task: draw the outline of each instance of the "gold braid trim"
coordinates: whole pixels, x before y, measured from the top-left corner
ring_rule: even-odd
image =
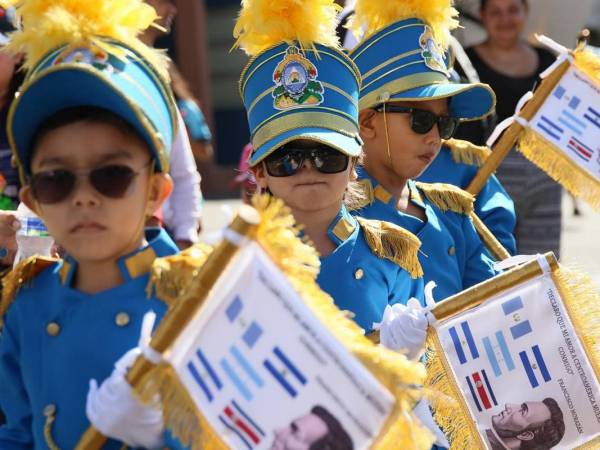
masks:
[[[474,197],[467,192],[453,185],[441,183],[427,183],[417,182],[416,185],[424,194],[428,200],[440,209],[445,212],[449,210],[460,214],[469,215],[474,211]]]
[[[410,232],[394,224],[388,222],[376,220],[369,220],[362,218],[356,217],[362,229],[368,245],[371,249],[378,257],[387,259],[398,265],[410,274],[412,278],[418,278],[423,276],[423,271],[418,258],[418,252],[421,246],[421,242],[417,236]]]
[[[213,248],[205,244],[200,243],[192,247],[181,252],[180,254],[162,258],[156,258],[151,269],[150,280],[147,289],[147,296],[154,295],[167,304],[170,310],[178,298],[184,297],[194,278],[211,253]]]
[[[21,288],[45,269],[58,261],[58,259],[38,256],[33,256],[21,262],[11,271],[6,274],[2,280],[2,297],[0,301],[0,330],[3,325],[3,318]]]
[[[490,156],[491,152],[490,148],[483,146],[478,146],[468,141],[455,139],[450,139],[443,142],[443,146],[450,150],[455,162],[480,167],[487,159]]]

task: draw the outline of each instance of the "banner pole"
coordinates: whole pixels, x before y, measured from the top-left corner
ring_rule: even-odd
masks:
[[[520,135],[524,128],[521,124],[515,121],[502,135],[498,142],[493,145],[491,154],[479,170],[467,188],[466,191],[475,196],[479,193],[489,178],[497,169],[517,142]],[[543,80],[531,99],[524,107],[520,115],[525,121],[529,122],[543,105],[546,100],[567,71],[571,67],[571,62],[567,59],[562,63],[545,78]]]
[[[187,322],[193,317],[195,313],[203,304],[226,266],[233,260],[244,240],[254,238],[260,219],[259,213],[253,208],[244,204],[228,230],[238,238],[239,242],[231,242],[235,239],[224,239],[215,249],[207,259],[204,265],[199,269],[198,274],[184,296],[178,300],[175,306],[164,318],[150,344],[152,349],[162,355],[175,341]],[[82,436],[75,450],[100,450],[108,439],[91,425]],[[155,365],[140,355],[128,373],[127,380],[135,390],[140,385],[146,375]]]

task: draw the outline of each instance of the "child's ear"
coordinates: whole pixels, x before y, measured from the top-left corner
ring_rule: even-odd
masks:
[[[155,173],[151,175],[150,180],[148,201],[146,207],[146,214],[150,216],[161,207],[165,200],[169,197],[173,190],[173,182],[169,174],[161,173]]]
[[[28,185],[24,185],[20,190],[19,195],[20,201],[24,204],[37,215],[41,217],[41,212],[39,207],[39,203],[35,199],[31,187]]]
[[[360,111],[359,116],[360,135],[363,140],[370,140],[375,138],[377,134],[375,124],[375,120],[377,113],[374,109],[368,109]]]
[[[264,165],[265,164],[261,163],[251,168],[251,169],[254,174],[257,184],[260,189],[260,191],[264,191],[268,188],[268,184],[266,174],[266,170]]]

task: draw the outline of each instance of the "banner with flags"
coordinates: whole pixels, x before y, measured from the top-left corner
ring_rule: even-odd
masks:
[[[325,423],[329,432],[341,435],[334,438],[346,443],[347,450],[369,448],[381,432],[394,406],[395,400],[385,387],[341,344],[335,339],[294,290],[285,277],[263,252],[258,244],[251,244],[240,251],[235,263],[221,278],[198,316],[193,318],[179,337],[167,358],[198,408],[212,427],[230,448],[243,450],[280,448],[286,435],[294,431],[309,433],[304,427],[316,427],[317,432]]]
[[[546,259],[534,260],[440,303],[432,311],[438,320],[430,330],[429,343],[428,379],[430,385],[457,400],[453,408],[435,407],[437,420],[453,438],[453,448],[478,448],[495,450],[509,448],[528,440],[538,448],[557,449],[600,448],[600,384],[597,370],[600,354],[595,346],[596,322],[600,309],[596,288],[565,269],[560,268],[550,253]]]

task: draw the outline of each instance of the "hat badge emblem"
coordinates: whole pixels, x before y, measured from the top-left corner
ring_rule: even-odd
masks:
[[[272,95],[274,100],[274,107],[279,110],[284,110],[295,108],[318,105],[322,103],[324,99],[324,89],[322,84],[317,80],[318,74],[317,69],[313,63],[303,56],[300,50],[294,46],[290,46],[287,50],[284,58],[277,66],[273,74],[273,80],[275,84]]]

